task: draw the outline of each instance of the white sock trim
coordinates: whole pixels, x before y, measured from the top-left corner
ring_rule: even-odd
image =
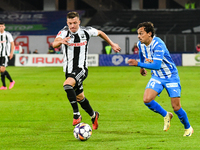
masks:
[[[95,111],[92,117],[91,115],[91,118],[95,118],[95,114],[96,116]]]

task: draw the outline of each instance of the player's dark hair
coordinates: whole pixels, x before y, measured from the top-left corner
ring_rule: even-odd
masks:
[[[153,23],[149,22],[145,22],[138,24],[137,29],[137,30],[142,27],[144,27],[144,29],[147,33],[151,32],[152,33],[151,37],[153,37],[155,35],[155,31]]]
[[[77,12],[73,11],[74,12],[70,12],[67,14],[67,18],[70,18],[71,19],[76,17],[79,18],[79,14]]]
[[[0,25],[5,25],[5,23],[4,22],[0,22]]]

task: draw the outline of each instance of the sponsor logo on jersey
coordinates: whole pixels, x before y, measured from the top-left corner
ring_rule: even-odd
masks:
[[[163,52],[163,50],[155,50],[155,52]]]
[[[77,43],[70,43],[69,46],[71,46],[78,47],[83,46],[87,44],[87,41],[83,41],[85,42]]]
[[[146,63],[147,62],[151,62],[152,64],[153,60],[151,59],[145,58]]]
[[[5,39],[4,41],[0,41],[0,43],[5,43],[6,41]]]

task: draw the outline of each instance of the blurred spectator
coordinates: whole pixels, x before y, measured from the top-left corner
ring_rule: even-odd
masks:
[[[54,48],[56,54],[61,54],[61,47],[57,47],[59,48]]]
[[[187,1],[187,3],[185,3],[185,9],[195,9],[196,8],[195,3],[196,2],[191,1]]]
[[[137,46],[137,43],[135,43],[132,49],[133,54],[139,54],[139,50]]]
[[[112,53],[112,49],[110,45],[105,41],[102,41],[103,49],[102,50],[102,54],[107,54],[108,55]]]
[[[198,43],[196,47],[196,52],[199,53],[200,53],[200,43]]]
[[[20,42],[15,42],[14,53],[15,54],[21,54],[23,52],[22,47],[19,43]]]
[[[36,48],[34,52],[33,50],[33,54],[38,54],[38,50]]]
[[[55,54],[56,53],[54,48],[53,47],[51,42],[49,46],[48,54]]]
[[[107,55],[111,54],[112,52],[112,47],[110,45],[106,45],[108,46],[105,46],[105,50]]]

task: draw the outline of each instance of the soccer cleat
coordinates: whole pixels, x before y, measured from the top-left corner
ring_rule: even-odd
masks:
[[[191,128],[191,125],[189,129],[185,129],[185,132],[183,136],[187,136],[190,137],[193,133],[194,131],[192,127]]]
[[[9,89],[12,89],[14,86],[15,82],[14,79],[12,83],[11,81],[10,84]]]
[[[7,87],[2,86],[1,88],[0,86],[0,90],[7,90]]]
[[[78,119],[74,119],[73,117],[73,126],[74,126],[80,123],[82,119],[81,114]]]
[[[173,117],[173,114],[171,112],[167,112],[167,114],[164,118],[164,129],[162,130],[166,131],[169,130],[170,126],[170,122]]]
[[[97,130],[98,128],[98,123],[99,113],[95,111],[95,117],[91,119],[92,121],[93,126],[93,130]]]

